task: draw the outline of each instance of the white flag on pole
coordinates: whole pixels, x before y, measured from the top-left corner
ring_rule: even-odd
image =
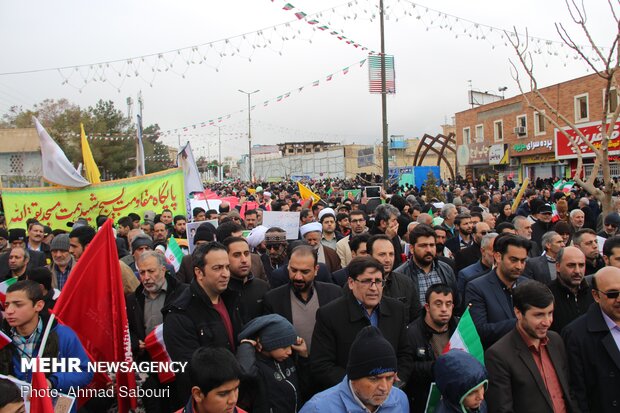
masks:
[[[188,198],[188,195],[193,192],[203,192],[204,190],[197,166],[195,162],[190,143],[189,142],[179,151],[178,158],[178,165],[184,170],[184,179],[186,198]]]
[[[79,188],[92,184],[81,176],[68,159],[62,150],[58,145],[50,136],[40,123],[37,118],[33,116],[33,121],[35,124],[40,140],[42,159],[42,166],[43,178],[49,182],[66,187]]]

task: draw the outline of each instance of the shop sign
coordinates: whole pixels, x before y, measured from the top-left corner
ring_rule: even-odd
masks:
[[[489,147],[484,143],[476,143],[464,144],[459,146],[457,152],[457,159],[460,165],[485,165],[489,163]]]
[[[506,144],[493,144],[489,149],[489,164],[491,165],[508,164],[508,149]]]
[[[555,129],[554,131],[556,146],[556,159],[574,159],[577,154],[581,153],[583,157],[590,158],[595,157],[594,153],[577,133],[569,127],[561,129]],[[595,148],[600,148],[602,141],[601,122],[592,122],[586,124],[580,125],[579,130],[589,142],[591,142]],[[608,143],[609,155],[616,155],[620,154],[620,122],[616,122],[610,136]],[[562,130],[572,137],[579,149],[575,148],[564,134]]]
[[[555,160],[555,155],[552,151],[551,153],[546,153],[530,155],[525,156],[521,157],[521,164],[532,164],[547,163],[551,162],[555,163],[556,159]]]
[[[522,143],[514,144],[512,150],[517,153],[534,150],[540,148],[544,148],[548,150],[553,150],[553,141],[550,139],[546,139],[548,140],[533,141],[526,143]]]

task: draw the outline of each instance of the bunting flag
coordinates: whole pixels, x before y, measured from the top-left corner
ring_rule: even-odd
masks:
[[[326,77],[326,81],[331,81],[333,77],[333,75],[331,74]]]
[[[312,86],[314,87],[319,86],[319,80],[317,80],[313,82]]]
[[[296,12],[295,15],[299,20],[304,19],[302,18],[306,17],[306,13],[302,12]]]
[[[304,200],[308,199],[312,199],[312,205],[313,205],[321,200],[321,198],[307,187],[300,182],[298,181],[297,183],[301,198]]]
[[[174,266],[176,272],[180,267],[182,259],[184,255],[182,250],[175,238],[171,237],[168,242],[167,247],[165,254],[166,261],[170,264]]]
[[[142,176],[146,174],[145,165],[144,153],[144,149],[142,139],[142,120],[140,115],[137,115],[137,131],[136,154],[136,176]]]
[[[349,70],[349,67],[347,67],[342,70],[342,71],[344,75],[348,74]]]
[[[83,163],[83,167],[85,168],[86,178],[92,183],[100,183],[100,172],[96,164],[85,134],[84,127],[82,123],[80,123],[81,133],[81,140]]]
[[[6,299],[6,292],[9,286],[13,284],[18,281],[18,279],[13,277],[11,277],[4,281],[4,282],[0,283],[0,302],[3,306]]]
[[[288,11],[293,9],[295,8],[292,4],[288,3],[284,5],[283,10],[284,10]]]
[[[453,349],[457,349],[465,351],[469,353],[484,365],[484,351],[478,334],[469,310],[469,308],[467,308],[460,319],[456,329],[443,351],[444,354]]]
[[[65,154],[55,141],[51,137],[39,122],[37,118],[33,116],[32,119],[39,134],[42,159],[42,174],[44,179],[51,183],[71,188],[82,188],[91,184],[79,174],[68,159]]]

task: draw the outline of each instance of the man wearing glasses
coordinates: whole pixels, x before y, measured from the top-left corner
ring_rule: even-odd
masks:
[[[620,408],[620,343],[620,269],[612,266],[608,266],[599,270],[592,279],[592,293],[596,303],[590,306],[587,313],[577,319],[563,330],[563,337],[565,342],[569,362],[571,382],[571,389],[582,412],[618,412]]]
[[[478,261],[482,256],[480,247],[482,239],[484,236],[491,232],[489,225],[484,222],[478,222],[473,227],[472,238],[473,236],[473,241],[472,245],[458,251],[454,254],[455,260],[455,272],[457,273],[461,270]]]
[[[603,238],[607,239],[616,235],[618,231],[618,227],[620,226],[620,215],[616,212],[611,212],[605,217],[604,222],[603,230],[597,233],[597,235]]]
[[[281,267],[286,267],[287,263],[287,235],[285,231],[278,227],[272,227],[265,232],[265,242],[266,250],[265,254],[261,255],[261,259],[267,277],[271,283],[273,271]]]
[[[323,389],[336,385],[343,379],[349,356],[348,351],[358,332],[367,326],[371,325],[379,328],[384,336],[393,347],[398,359],[398,376],[401,382],[398,386],[404,385],[410,376],[412,365],[412,352],[406,336],[406,328],[408,317],[404,304],[395,299],[383,296],[384,278],[384,266],[371,257],[355,257],[348,266],[348,289],[343,296],[318,309],[312,340],[312,351],[310,355],[311,370],[318,386]]]

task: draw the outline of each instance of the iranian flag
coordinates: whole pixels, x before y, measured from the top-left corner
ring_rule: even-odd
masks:
[[[4,347],[12,342],[11,338],[3,332],[0,329],[0,349],[4,348]]]
[[[10,285],[11,285],[18,281],[18,279],[13,277],[12,277],[1,283],[0,284],[0,301],[4,306],[4,303],[6,299],[6,292]]]
[[[184,255],[181,248],[174,237],[170,237],[167,248],[165,252],[165,257],[168,263],[174,266],[175,271],[179,270],[181,263],[181,261]]]
[[[467,308],[460,320],[455,331],[444,349],[443,354],[453,349],[459,349],[469,353],[477,359],[480,363],[484,365],[484,351],[478,334],[468,308]]]
[[[164,363],[171,363],[172,361],[167,351],[163,336],[163,324],[159,324],[145,339],[145,347],[151,358],[151,360]],[[162,383],[169,383],[175,379],[175,373],[171,371],[158,372],[159,381]]]
[[[283,10],[291,10],[295,8],[292,4],[288,3],[284,5]]]
[[[574,181],[563,182],[560,180],[553,185],[555,190],[556,191],[560,191],[566,194],[566,193],[570,192],[572,188],[574,185]]]

